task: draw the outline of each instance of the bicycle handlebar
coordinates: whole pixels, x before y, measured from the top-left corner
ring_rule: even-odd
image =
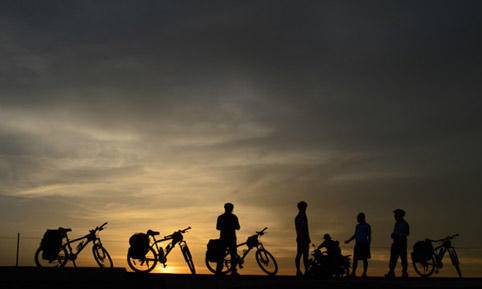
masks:
[[[256,231],[257,234],[259,235],[263,235],[265,230],[269,229],[266,227],[264,228],[260,231]]]
[[[182,230],[179,231],[182,233],[184,233],[192,229],[191,228],[190,226]]]
[[[444,238],[436,240],[428,239],[426,239],[432,242],[440,242],[448,240],[451,240],[459,236],[459,234],[453,234],[455,235],[450,235]]]
[[[104,225],[105,227],[108,223],[106,222],[100,226],[98,226],[94,229],[90,231],[93,232],[102,231],[104,229]]]
[[[174,234],[179,233],[183,234],[184,233],[185,233],[191,229],[190,225],[189,227],[186,228],[181,230],[176,231],[173,233],[169,235],[164,236],[164,239],[172,239],[174,235]]]

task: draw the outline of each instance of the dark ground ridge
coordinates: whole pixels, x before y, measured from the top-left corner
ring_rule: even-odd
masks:
[[[191,288],[202,289],[206,288],[213,289],[239,289],[243,288],[252,289],[270,289],[327,288],[379,289],[388,288],[482,288],[482,278],[423,278],[415,277],[404,279],[399,278],[387,279],[380,277],[374,277],[363,279],[313,280],[289,276],[273,276],[243,275],[236,277],[227,276],[222,278],[217,278],[213,275],[165,274],[140,274],[127,271],[123,268],[104,269],[92,268],[41,269],[33,267],[0,267],[0,289],[33,288],[84,288],[95,289],[100,288],[105,289],[110,288],[169,289],[184,289]]]

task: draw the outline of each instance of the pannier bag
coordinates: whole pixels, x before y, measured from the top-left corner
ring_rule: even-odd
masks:
[[[132,257],[139,259],[144,258],[147,253],[149,249],[149,238],[147,234],[141,233],[137,233],[133,235],[129,238],[129,239],[130,248],[129,249]]]
[[[417,261],[422,262],[426,262],[430,260],[432,258],[433,254],[433,247],[431,242],[427,240],[423,240],[425,241],[419,241],[414,244],[413,249],[413,258]]]
[[[207,249],[206,256],[207,260],[211,262],[216,262],[224,257],[225,249],[224,243],[222,240],[218,239],[210,239],[207,245]]]
[[[259,244],[258,237],[257,235],[253,235],[253,236],[248,237],[247,242],[247,246],[250,248],[257,247]]]
[[[64,239],[65,234],[59,230],[52,229],[48,229],[44,234],[44,235],[41,241],[41,248],[43,248],[42,254],[42,258],[45,260],[52,261],[56,259],[61,249],[62,243],[63,237]]]

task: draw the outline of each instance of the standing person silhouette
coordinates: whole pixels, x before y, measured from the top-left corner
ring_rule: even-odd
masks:
[[[295,227],[297,236],[296,240],[297,244],[297,253],[295,259],[296,268],[297,272],[297,276],[303,275],[300,268],[300,260],[303,256],[303,263],[306,271],[308,267],[308,262],[309,246],[311,242],[309,234],[308,225],[307,214],[306,216],[307,203],[301,200],[297,205],[299,211],[295,218]]]
[[[404,210],[400,209],[396,209],[393,213],[396,220],[393,232],[391,235],[393,242],[391,246],[391,251],[389,267],[389,272],[384,276],[390,278],[396,276],[394,271],[399,257],[401,258],[402,270],[402,277],[406,278],[408,275],[407,271],[408,267],[407,252],[407,238],[409,234],[409,225],[404,218],[405,214],[406,214]]]
[[[355,240],[354,253],[354,257],[351,277],[355,277],[358,263],[359,259],[363,261],[363,270],[362,277],[367,277],[368,261],[371,257],[370,249],[371,237],[371,227],[366,221],[366,215],[362,212],[357,215],[357,223],[353,236],[349,239],[345,241],[345,245],[349,243],[353,240]]]
[[[237,216],[232,213],[234,208],[233,203],[227,203],[224,205],[225,213],[219,216],[218,215],[216,229],[220,231],[220,240],[222,240],[225,248],[229,250],[231,258],[232,275],[238,275],[236,266],[237,264],[237,245],[236,230],[239,230],[240,228],[239,222]],[[218,261],[216,269],[216,274],[220,276],[223,266],[223,259]]]

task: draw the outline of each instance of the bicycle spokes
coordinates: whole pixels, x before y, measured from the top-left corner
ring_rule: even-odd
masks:
[[[269,262],[268,256],[267,256],[266,252],[263,251],[260,255],[260,260],[263,264],[267,265]]]
[[[106,257],[106,255],[103,250],[102,250],[98,248],[96,250],[96,255],[100,260],[104,260]]]

